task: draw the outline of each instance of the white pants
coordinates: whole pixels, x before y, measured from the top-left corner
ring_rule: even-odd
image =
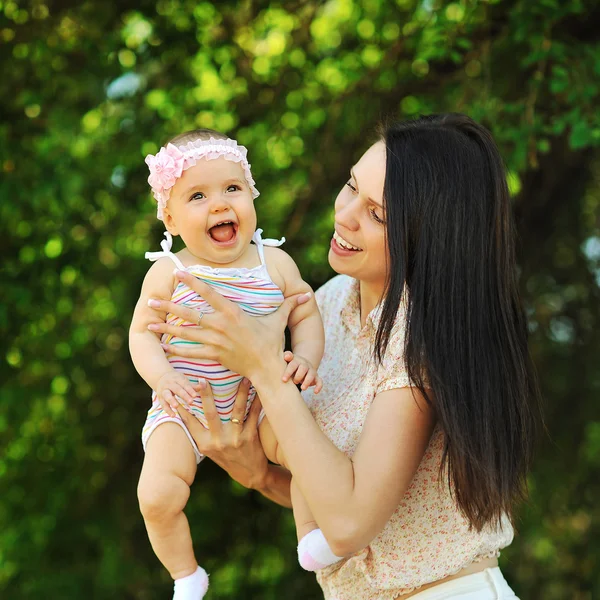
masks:
[[[410,600],[519,600],[504,578],[499,567],[485,569],[480,572],[458,578],[432,587],[411,597]]]

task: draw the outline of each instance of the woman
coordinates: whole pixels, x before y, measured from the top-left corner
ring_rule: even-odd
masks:
[[[308,391],[302,397],[293,383],[281,381],[286,364],[278,347],[289,312],[304,298],[289,299],[278,312],[264,319],[250,319],[213,290],[183,274],[182,279],[201,294],[217,311],[202,318],[202,326],[176,332],[203,345],[181,348],[180,354],[211,358],[248,377],[255,386],[293,474],[334,554],[351,557],[316,573],[326,599],[351,600],[516,598],[497,566],[499,551],[513,541],[513,506],[524,494],[540,398],[527,348],[527,327],[517,288],[511,208],[502,161],[489,133],[466,116],[452,114],[426,117],[388,127],[354,167],[335,204],[335,230],[329,255],[330,266],[340,274],[316,292],[326,331],[325,356],[319,370],[325,384],[318,398]],[[238,480],[280,503],[289,506],[289,475],[280,468],[267,465],[254,436],[256,415],[245,425],[221,425],[215,417],[210,435],[181,413],[195,433],[199,446]],[[198,322],[199,314],[162,301],[159,310],[168,310],[189,321]],[[243,419],[244,388],[235,409]],[[160,324],[156,331],[176,333],[172,327]]]

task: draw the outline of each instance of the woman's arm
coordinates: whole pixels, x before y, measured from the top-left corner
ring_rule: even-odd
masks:
[[[430,409],[414,387],[387,391],[378,395],[371,406],[355,453],[351,459],[339,451],[317,426],[294,386],[279,382],[276,376],[278,369],[274,363],[270,368],[261,369],[262,375],[254,375],[254,384],[261,396],[265,410],[285,456],[286,461],[316,520],[336,555],[343,556],[351,554],[365,547],[381,531],[404,496],[421,461],[433,430],[434,420]]]
[[[286,508],[292,508],[291,498],[290,496],[291,472],[283,467],[269,463],[265,478],[253,488],[258,491],[264,496],[270,500]]]
[[[381,531],[406,492],[423,456],[433,429],[434,419],[430,409],[418,392],[412,388],[385,391],[377,396],[372,405],[355,454],[350,458],[336,448],[318,427],[296,388],[291,382],[283,383],[280,376],[286,366],[281,354],[281,336],[288,316],[298,300],[288,299],[277,312],[264,318],[252,318],[201,282],[195,282],[182,273],[180,277],[206,299],[216,312],[204,317],[202,330],[180,332],[182,336],[204,343],[202,347],[185,350],[188,355],[214,359],[252,379],[283,451],[288,465],[334,553],[344,556],[363,548]],[[184,310],[167,303],[167,309],[187,319]],[[156,331],[173,333],[176,328],[160,324]]]

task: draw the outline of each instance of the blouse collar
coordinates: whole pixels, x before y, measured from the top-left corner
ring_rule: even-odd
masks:
[[[364,331],[375,332],[379,324],[381,317],[382,307],[381,302],[367,314],[365,328],[361,328],[360,323],[360,282],[356,279],[352,279],[351,283],[342,293],[342,301],[341,320],[343,325],[353,334],[358,335]]]

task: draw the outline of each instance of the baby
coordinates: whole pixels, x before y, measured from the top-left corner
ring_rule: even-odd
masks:
[[[180,403],[207,427],[199,391],[206,381],[211,385],[217,410],[222,421],[229,421],[233,405],[242,377],[214,361],[182,359],[168,352],[168,345],[192,343],[167,334],[161,336],[149,331],[148,325],[159,321],[160,316],[147,305],[151,298],[169,300],[208,314],[213,309],[197,294],[175,277],[174,268],[192,273],[252,315],[266,315],[278,309],[285,297],[310,291],[292,259],[277,247],[285,240],[262,240],[253,201],[258,195],[246,156],[246,149],[217,131],[195,130],[177,136],[156,154],[145,157],[150,170],[149,182],[158,205],[158,215],[167,229],[161,252],[147,253],[146,257],[155,262],[146,274],[130,327],[130,352],[137,371],[153,390],[152,403],[142,433],[145,456],[138,488],[140,507],[153,549],[174,580],[174,600],[197,600],[203,597],[208,587],[208,576],[195,559],[189,526],[183,511],[189,497],[198,464],[203,458],[176,410]],[[289,364],[285,374],[305,389],[314,385],[317,393],[322,386],[317,370],[324,348],[323,326],[314,297],[292,311],[288,323],[293,354],[286,353]],[[299,548],[301,564],[312,569],[337,560],[331,553],[298,489],[292,482],[292,499],[301,542]],[[260,420],[259,435],[267,457],[273,462],[284,463],[268,419]],[[184,322],[173,314],[165,314],[162,321],[185,327],[200,324]],[[186,247],[177,253],[171,253],[172,236],[180,235]],[[251,386],[246,408],[247,415],[256,392]],[[311,557],[310,539],[316,548]]]

